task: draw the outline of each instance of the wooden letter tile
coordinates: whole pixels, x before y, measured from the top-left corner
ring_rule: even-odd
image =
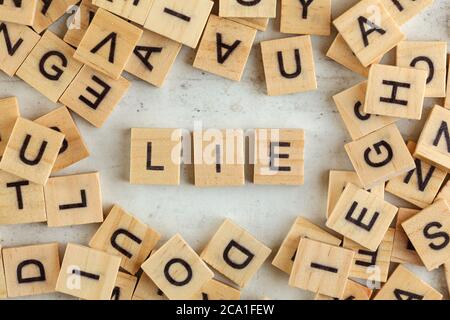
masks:
[[[338,34],[328,50],[326,56],[350,70],[359,74],[364,77],[368,77],[370,66],[365,67],[361,63],[351,50],[348,45],[340,34]],[[376,63],[380,63],[381,57],[373,62]]]
[[[27,0],[23,1],[11,0],[2,0],[0,3],[0,21],[9,22],[25,25],[32,25],[34,21],[38,0]]]
[[[43,186],[28,181],[8,173],[0,169],[0,201],[1,205],[0,216],[0,225],[44,222],[47,220],[44,196]]]
[[[52,243],[48,244],[42,244],[29,246],[10,248],[6,248],[2,250],[4,263],[5,274],[7,286],[8,297],[19,297],[49,293],[55,292],[55,287],[57,278],[60,271],[60,265],[58,243]]]
[[[423,266],[422,262],[409,239],[408,238],[401,224],[405,221],[412,217],[419,212],[419,210],[404,208],[399,208],[396,224],[393,248],[391,258],[392,262],[401,263],[410,263],[416,265]]]
[[[400,133],[395,124],[391,124],[368,135],[358,140],[349,143],[345,145],[345,149],[360,179],[362,186],[367,189],[411,170],[415,168],[415,163]]]
[[[350,280],[348,280],[342,298],[339,300],[369,300],[372,295],[373,290],[370,289],[354,281]],[[317,294],[314,299],[315,300],[337,300],[337,298],[335,298],[327,296],[321,294]]]
[[[173,237],[147,259],[142,265],[142,269],[163,292],[168,298],[172,300],[189,299],[203,287],[207,282],[213,278],[213,273],[181,236],[177,234]]]
[[[395,230],[394,228],[389,228],[378,248],[374,251],[368,250],[348,238],[344,238],[343,247],[355,251],[352,267],[350,273],[350,277],[369,280],[373,279],[375,275],[379,277],[378,282],[387,282],[391,259]]]
[[[400,67],[409,68],[414,68],[427,71],[425,94],[425,97],[445,97],[446,93],[446,80],[447,42],[439,41],[403,41],[398,44],[396,54],[396,65]]]
[[[30,181],[43,185],[46,183],[60,150],[64,138],[64,134],[19,117],[16,122],[1,161],[0,164],[0,169]]]
[[[281,0],[281,13],[280,32],[285,33],[319,35],[326,36],[330,35],[331,23],[331,0],[314,0],[310,1],[288,0]]]
[[[10,77],[14,76],[20,66],[37,43],[39,42],[40,36],[27,26],[11,23],[0,22],[0,70],[4,71]]]
[[[377,250],[397,212],[398,208],[394,206],[373,194],[361,189],[350,183],[349,183],[339,199],[326,224],[330,228],[355,242],[372,251]]]
[[[351,171],[342,171],[330,170],[329,175],[328,195],[327,202],[327,218],[329,217],[347,184],[347,183],[351,183],[358,187],[362,188],[359,178],[355,172]],[[384,182],[378,185],[373,187],[367,191],[372,193],[382,199],[384,199]]]
[[[405,38],[404,34],[400,31],[399,27],[383,6],[378,0],[362,0],[332,22],[356,56],[365,67],[373,63]]]
[[[16,97],[10,97],[8,98],[0,99],[0,157],[2,156],[10,137],[15,123],[20,114],[18,102]]]
[[[386,191],[399,197],[421,208],[425,208],[433,202],[447,174],[447,173],[419,159],[415,159],[416,168],[407,173],[394,178],[389,181],[386,186]],[[416,146],[415,142],[409,141],[407,145],[411,153],[414,153]]]
[[[240,81],[251,50],[256,34],[257,30],[233,21],[213,15],[211,14],[202,37],[193,65],[196,68],[236,81]]]
[[[77,127],[70,114],[70,113],[66,107],[60,107],[49,113],[36,119],[35,122],[39,124],[47,127],[62,133],[65,135],[60,151],[52,171],[54,173],[86,158],[89,156],[89,152]]]
[[[450,134],[449,130],[450,120],[450,111],[439,106],[434,106],[430,113],[428,118],[420,135],[414,155],[414,156],[431,164],[447,172],[450,171]]]
[[[7,298],[7,293],[6,282],[5,277],[3,259],[2,252],[2,248],[0,245],[0,299],[3,299]]]
[[[121,257],[121,267],[125,270],[132,274],[136,274],[142,264],[147,258],[161,237],[160,234],[118,206],[114,205],[104,222],[97,231],[89,243],[90,247]]]
[[[240,291],[221,282],[214,279],[212,279],[206,283],[199,292],[194,295],[190,300],[240,300],[240,295],[241,295]]]
[[[77,48],[85,34],[88,27],[92,21],[98,8],[98,7],[92,4],[92,0],[83,0],[79,6],[76,12],[73,13],[71,22],[66,33],[64,37],[64,41],[73,46]]]
[[[304,218],[299,216],[295,221],[282,243],[277,253],[272,262],[274,266],[290,275],[297,252],[298,245],[301,238],[306,238],[337,246],[341,245],[341,239],[335,237],[328,232]]]
[[[181,129],[174,129],[132,128],[131,133],[130,172],[130,183],[135,184],[177,185],[180,185],[181,145]]]
[[[119,269],[120,262],[120,258],[97,250],[71,243],[70,242],[67,246],[56,286],[56,291],[77,297],[82,299],[91,300],[110,300],[112,295]]]
[[[402,25],[412,18],[418,14],[427,7],[432,4],[434,0],[413,0],[415,1],[407,0],[380,0],[381,4],[385,7],[388,12],[399,25]]]
[[[222,17],[236,17],[259,18],[276,18],[277,0],[259,0],[255,1],[229,0],[220,0],[219,5],[219,15]]]
[[[147,17],[154,0],[97,0],[93,0],[92,3],[99,7],[107,10],[122,17],[127,20],[130,20],[142,26],[145,22]]]
[[[46,29],[57,20],[70,10],[72,6],[76,5],[80,0],[39,0],[38,3],[34,22],[32,25],[33,29],[38,33],[40,33]]]
[[[377,294],[373,300],[442,300],[442,294],[441,294],[418,277],[402,265],[399,265],[391,276],[388,281]]]
[[[74,49],[50,31],[46,31],[40,40],[17,71],[17,76],[41,93],[53,102],[57,102],[58,100],[74,78],[81,68],[83,64],[72,58]]]
[[[194,163],[195,185],[200,187],[223,186],[240,186],[245,184],[244,166],[245,158],[245,144],[243,130],[237,129],[215,130],[214,129],[201,131],[197,130],[193,132],[194,150]]]
[[[176,0],[154,0],[145,24],[145,28],[174,40],[192,48],[196,48],[210,13],[213,6],[213,2],[208,0],[186,0],[182,1]]]
[[[50,178],[44,188],[48,223],[48,227],[58,227],[103,222],[102,200],[100,186],[99,173],[87,173],[67,176],[53,177]]]
[[[128,273],[119,272],[117,276],[116,282],[112,293],[111,300],[132,300],[132,298],[137,281],[137,277],[127,274]]]
[[[408,237],[428,271],[432,270],[449,261],[450,259],[450,208],[446,200],[438,200],[433,204],[402,223],[403,228]]]
[[[254,170],[254,184],[301,185],[304,183],[304,146],[305,142],[304,131],[301,129],[257,129],[255,132],[255,143],[253,152]]]
[[[367,82],[365,81],[352,87],[333,96],[334,101],[344,123],[353,141],[356,140],[366,135],[393,123],[398,120],[397,118],[384,116],[367,114],[362,110],[365,103],[365,98],[367,86]]]
[[[136,45],[142,35],[142,30],[128,22],[103,9],[98,9],[95,15],[79,45],[74,55],[74,58],[114,79],[118,80],[128,61],[131,56]]]
[[[318,293],[336,298],[342,298],[345,290],[354,255],[353,251],[308,239],[303,237],[300,241],[288,285],[313,292]]]
[[[155,86],[160,87],[162,86],[181,48],[182,44],[148,30],[144,30],[143,34],[133,52],[125,67],[125,71],[126,71],[147,82]]]
[[[167,300],[163,293],[150,278],[147,274],[143,273],[140,277],[132,298],[132,300]]]
[[[122,77],[117,80],[114,80],[91,68],[85,65],[81,70],[61,97],[60,102],[92,124],[97,127],[101,127],[105,122],[122,98],[128,90],[131,84],[129,81]]]
[[[420,119],[422,115],[422,109],[427,75],[426,71],[410,68],[403,68],[385,65],[375,64],[370,69],[365,101],[363,111],[370,114],[374,114],[411,119]]]
[[[268,257],[271,250],[255,238],[248,232],[227,218],[212,238],[201,254],[202,259],[222,274],[242,288],[246,285]]]
[[[272,96],[296,93],[301,92],[315,90],[317,89],[314,60],[310,36],[300,36],[260,42],[267,90],[268,95]]]

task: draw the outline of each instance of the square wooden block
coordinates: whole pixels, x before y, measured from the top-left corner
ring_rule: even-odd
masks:
[[[350,277],[358,278],[359,279],[372,280],[376,277],[380,277],[376,280],[379,282],[386,282],[388,278],[390,264],[394,238],[395,230],[394,228],[389,228],[378,248],[374,251],[368,250],[348,238],[344,238],[343,247],[354,251],[355,255],[353,260],[353,264],[350,273]]]
[[[94,17],[74,54],[74,58],[116,80],[118,80],[142,34],[142,30],[132,24],[127,22],[121,18],[100,8],[97,11]]]
[[[23,118],[19,117],[16,122],[0,163],[0,169],[25,179],[41,185],[45,184],[51,172],[63,142],[64,134],[58,132]]]
[[[388,281],[376,295],[374,300],[441,300],[443,295],[430,286],[402,265],[399,265],[391,276]]]
[[[271,249],[267,247],[255,238],[247,231],[230,220],[226,219],[204,249],[200,256],[207,263],[219,272],[242,288],[248,283],[271,253]]]
[[[425,94],[425,97],[445,97],[446,93],[446,79],[447,75],[446,71],[447,55],[447,42],[439,41],[403,41],[398,44],[396,51],[396,65],[400,67],[409,68],[414,68],[427,71]]]
[[[173,0],[154,0],[145,24],[145,28],[174,40],[192,48],[196,48],[210,13],[213,6],[213,2],[208,0],[187,0],[183,1]]]
[[[450,111],[446,109],[436,105],[432,109],[424,126],[420,135],[414,155],[415,157],[425,161],[447,172],[450,172],[450,134],[449,130],[450,122]]]
[[[4,299],[7,298],[7,292],[5,275],[4,271],[3,260],[2,252],[2,248],[0,245],[0,299]]]
[[[396,223],[394,240],[392,254],[391,258],[392,262],[399,263],[410,263],[415,265],[424,266],[421,260],[407,236],[401,225],[402,223],[412,217],[419,212],[419,210],[413,209],[403,208],[399,208]]]
[[[281,0],[281,11],[280,32],[284,33],[299,34],[305,34],[326,36],[330,36],[331,24],[331,0],[318,0],[310,1],[288,0]]]
[[[35,16],[38,0],[29,0],[23,1],[13,0],[2,0],[0,3],[0,21],[9,22],[25,25],[31,26],[34,22]]]
[[[384,7],[379,0],[361,0],[354,6],[333,21],[334,24],[337,29],[356,56],[365,67],[373,63],[391,49],[404,39],[405,35],[401,32],[399,27]]]
[[[435,269],[450,260],[450,208],[446,200],[438,200],[431,205],[404,222],[402,224],[403,229],[411,242],[428,271]]]
[[[80,0],[46,0],[38,1],[37,8],[34,20],[32,27],[37,33],[41,33],[57,20],[63,16],[66,12],[70,12],[70,9],[73,9],[74,7]]]
[[[359,178],[356,172],[350,171],[344,171],[330,170],[329,175],[328,193],[327,202],[327,218],[329,217],[347,184],[347,183],[351,183],[356,186],[362,188]],[[372,193],[382,199],[384,199],[384,183],[375,186],[368,190],[367,191]]]
[[[0,22],[0,70],[6,73],[9,77],[13,77],[25,59],[40,39],[40,36],[27,26],[12,23]]]
[[[304,149],[305,141],[304,130],[300,129],[256,129],[255,132],[253,153],[254,169],[254,174],[253,179],[255,184],[280,185],[302,185],[304,182]]]
[[[394,206],[373,194],[361,189],[350,183],[348,183],[326,223],[326,226],[335,231],[366,248],[373,251],[377,250],[397,212],[398,208]]]
[[[419,159],[415,159],[416,168],[407,173],[394,178],[389,181],[386,186],[386,191],[419,207],[424,208],[428,206],[433,202],[441,187],[447,175],[447,172],[441,170]],[[407,145],[412,155],[416,147],[416,143],[409,141]]]
[[[193,67],[236,81],[240,81],[251,50],[253,45],[257,30],[239,23],[214,15],[210,15],[209,19],[200,42],[195,59],[193,63]]]
[[[368,114],[363,111],[364,106],[367,86],[367,82],[364,81],[333,96],[334,102],[345,125],[347,130],[351,136],[352,140],[356,140],[366,135],[384,127],[397,121],[399,118]]]
[[[247,26],[258,30],[259,31],[266,31],[268,25],[269,19],[270,18],[235,18],[229,17],[231,18],[226,18],[228,19],[242,24]]]
[[[313,292],[318,293],[336,298],[342,298],[345,290],[354,255],[354,251],[312,240],[306,238],[302,238],[299,244],[295,260],[289,280],[289,285],[295,287]]]
[[[213,278],[213,273],[190,246],[187,244],[181,236],[177,234],[170,239],[146,260],[142,265],[142,269],[163,292],[169,299],[174,300],[188,299],[200,290],[207,282]]]
[[[147,82],[158,87],[162,86],[176,59],[182,45],[177,42],[148,30],[144,30],[143,34],[133,52],[125,67],[125,71],[126,71]]]
[[[236,17],[259,18],[276,18],[277,0],[265,0],[253,1],[231,0],[220,0],[219,5],[219,15],[222,17]]]
[[[11,135],[14,126],[17,119],[20,115],[19,105],[16,97],[10,97],[6,98],[0,99],[0,157],[2,156]]]
[[[134,22],[140,25],[144,24],[148,15],[154,0],[93,0],[92,3],[97,6],[124,18],[125,20],[129,20]]]
[[[338,34],[326,53],[326,56],[350,70],[357,73],[362,76],[367,78],[369,73],[370,65],[365,67],[361,63],[357,57],[353,53],[348,45],[340,34]],[[373,62],[378,63],[381,61],[381,57]]]
[[[372,296],[373,290],[370,289],[354,281],[350,280],[348,280],[342,298],[339,300],[370,300],[371,296]],[[321,294],[317,294],[314,299],[315,300],[337,300],[337,298],[335,298],[327,296]]]
[[[131,128],[131,135],[130,170],[130,183],[135,184],[177,185],[180,184],[181,151],[181,140],[182,136],[181,129],[165,129],[143,128]]]
[[[128,90],[131,85],[129,81],[122,77],[117,80],[114,80],[91,68],[85,65],[81,70],[61,97],[60,102],[79,115],[94,126],[99,128],[104,124],[114,109],[118,104]]]
[[[47,219],[44,195],[43,186],[26,180],[1,170],[0,171],[0,201],[1,205],[0,216],[0,225],[19,224],[41,222],[45,222]]]
[[[362,186],[367,189],[391,179],[415,168],[415,163],[400,133],[395,124],[391,124],[357,140],[349,143],[345,145],[345,149],[360,179]]]
[[[317,85],[311,40],[310,36],[299,36],[260,42],[267,90],[268,95],[273,96],[303,92],[317,89]]]
[[[272,262],[274,266],[288,274],[291,273],[293,264],[297,253],[298,244],[302,238],[306,238],[337,246],[339,246],[342,241],[325,230],[314,224],[308,220],[302,217],[298,217],[295,221],[282,243],[277,253]]]
[[[17,76],[23,80],[50,100],[56,103],[82,67],[81,63],[73,58],[74,50],[71,46],[67,44],[50,31],[46,31],[42,37],[17,71]]]
[[[55,292],[55,287],[60,269],[59,250],[58,243],[49,243],[29,246],[10,248],[6,248],[2,250],[7,288],[8,292],[8,297],[19,297],[44,294]]]
[[[88,27],[92,21],[98,8],[98,7],[92,4],[92,0],[82,0],[76,12],[73,13],[73,17],[66,33],[63,38],[65,42],[77,48],[85,34]]]
[[[70,243],[67,245],[56,287],[56,291],[87,300],[110,300],[113,292],[119,269],[120,262],[120,258],[97,250],[82,246],[77,244]]]
[[[214,279],[212,279],[206,283],[198,293],[188,300],[240,300],[241,295],[240,291],[232,287]]]
[[[422,116],[422,112],[427,74],[426,71],[422,70],[375,64],[370,69],[363,111],[370,114],[375,114],[394,117],[419,120]]]
[[[194,165],[195,185],[201,187],[224,186],[241,186],[245,184],[245,176],[244,172],[245,158],[245,142],[243,130],[239,129],[235,129],[215,130],[214,129],[201,131],[197,130],[193,132],[194,154]]]
[[[417,15],[427,7],[432,4],[434,0],[413,0],[415,1],[407,0],[380,0],[381,4],[385,7],[388,12],[399,25],[402,25],[412,18]]]
[[[167,300],[164,294],[156,285],[150,278],[146,273],[142,273],[140,277],[132,298],[132,300]]]
[[[65,168],[86,158],[89,156],[89,151],[70,113],[66,107],[60,107],[38,118],[34,122],[62,133],[65,135],[62,145],[52,171],[53,173]]]
[[[159,233],[133,216],[117,205],[114,205],[107,217],[89,242],[89,246],[96,249],[121,257],[121,267],[128,272],[132,274],[136,274],[142,264],[147,258],[158,242],[161,236]]]
[[[128,274],[123,272],[119,272],[117,276],[117,277],[114,288],[112,293],[111,300],[132,300],[132,298],[137,281],[137,277]]]

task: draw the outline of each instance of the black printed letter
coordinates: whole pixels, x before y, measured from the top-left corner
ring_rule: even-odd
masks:
[[[374,23],[370,21],[366,18],[362,16],[361,15],[358,19],[360,29],[365,47],[369,46],[369,42],[368,38],[371,33],[376,32],[382,35],[385,34],[386,31]],[[365,24],[366,26],[367,24],[370,28],[366,30]]]
[[[369,223],[370,224],[364,224],[363,221],[365,217],[367,212],[367,208],[363,208],[361,211],[360,215],[356,218],[353,217],[353,214],[358,204],[358,203],[354,201],[351,206],[345,217],[346,220],[358,226],[367,231],[371,231],[371,230],[375,223],[378,218],[379,214],[378,212],[374,212],[374,213]]]
[[[117,240],[118,236],[123,235],[127,237],[138,244],[142,244],[142,240],[127,230],[123,229],[117,229],[112,235],[110,241],[111,245],[118,251],[125,256],[130,259],[132,257],[132,253],[131,253],[119,245],[117,244]]]
[[[283,53],[280,51],[277,52],[277,58],[278,62],[279,70],[282,76],[288,79],[292,79],[298,77],[301,73],[302,70],[301,65],[301,61],[299,48],[294,50],[294,55],[296,64],[296,68],[294,72],[290,73],[287,73],[284,66]]]
[[[364,155],[364,159],[367,164],[372,167],[378,168],[383,166],[387,164],[392,160],[393,156],[393,151],[390,145],[390,144],[383,140],[380,141],[373,145],[373,147],[377,155],[380,155],[382,152],[382,147],[386,148],[387,154],[386,158],[382,161],[378,162],[373,162],[370,158],[369,156],[372,150],[370,147],[365,150]]]
[[[291,171],[291,167],[289,166],[282,166],[278,167],[274,165],[274,161],[277,159],[289,159],[289,154],[276,154],[275,151],[275,147],[290,147],[290,142],[270,142],[270,155],[269,153],[270,158],[270,162],[269,164],[270,170],[282,172],[282,171],[287,172]]]
[[[21,210],[24,208],[22,192],[21,186],[27,186],[29,185],[29,181],[24,181],[26,180],[23,181],[19,181],[15,182],[7,183],[7,188],[11,188],[14,187],[16,191],[16,195],[17,199],[18,209]]]
[[[82,95],[79,96],[79,100],[83,102],[89,107],[95,110],[96,110],[105,98],[111,89],[111,87],[105,82],[96,76],[93,76],[92,79],[94,81],[102,87],[104,89],[100,92],[98,92],[88,86],[85,90],[96,98],[97,99],[93,102],[91,101]]]
[[[60,68],[53,64],[51,68],[55,73],[53,74],[49,73],[45,68],[45,64],[49,58],[53,57],[58,57],[61,61],[62,68],[63,67],[67,67],[68,63],[68,61],[64,54],[58,51],[50,51],[45,54],[42,57],[39,63],[39,69],[41,74],[46,78],[53,81],[58,81],[62,75],[64,71]]]
[[[217,56],[217,60],[219,64],[223,64],[228,58],[234,50],[238,47],[241,42],[240,40],[237,40],[231,45],[224,44],[222,41],[222,34],[220,33],[216,33],[216,40]],[[223,48],[227,50],[225,52],[223,55],[222,50]]]
[[[20,150],[20,160],[26,164],[32,166],[39,164],[46,149],[48,143],[44,140],[41,145],[38,153],[35,158],[36,159],[29,160],[26,156],[25,154],[32,136],[28,135],[30,134],[27,134],[23,143]]]
[[[169,261],[165,266],[164,270],[164,274],[166,278],[169,283],[175,286],[183,286],[187,284],[191,281],[193,276],[193,272],[191,267],[185,260],[178,258],[174,258]],[[186,270],[187,274],[185,279],[181,281],[176,280],[171,276],[170,271],[170,267],[175,264],[179,264],[183,266]]]
[[[428,239],[432,239],[443,238],[443,242],[440,244],[429,243],[429,247],[434,250],[440,250],[444,248],[449,244],[450,240],[450,236],[445,232],[440,232],[430,233],[430,229],[434,227],[438,229],[442,228],[442,224],[436,221],[430,223],[428,223],[423,230],[423,235]]]
[[[254,258],[254,254],[244,247],[240,245],[240,244],[233,240],[231,240],[223,252],[223,258],[226,263],[232,267],[239,270],[243,269],[248,266],[253,259]],[[230,251],[234,248],[238,250],[246,256],[246,258],[243,262],[239,263],[231,260],[230,255],[229,257]]]
[[[46,278],[45,269],[43,265],[40,261],[32,259],[28,260],[26,260],[20,263],[17,268],[17,280],[19,284],[46,281]],[[37,267],[39,272],[39,276],[24,278],[22,273],[24,268],[29,265],[33,265]]]

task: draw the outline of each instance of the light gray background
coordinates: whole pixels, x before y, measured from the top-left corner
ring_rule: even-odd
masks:
[[[324,226],[327,194],[328,173],[330,169],[352,169],[343,146],[350,138],[330,97],[364,79],[327,58],[325,54],[336,34],[335,29],[330,37],[312,36],[318,86],[317,91],[270,98],[266,93],[259,43],[263,40],[288,37],[278,32],[279,20],[270,21],[269,30],[258,34],[241,82],[233,82],[192,68],[195,51],[184,46],[163,88],[159,89],[126,74],[132,81],[132,87],[102,128],[98,130],[76,115],[73,115],[91,152],[90,157],[57,174],[60,175],[96,171],[100,171],[105,214],[115,202],[160,232],[164,241],[179,232],[195,250],[201,250],[222,222],[227,217],[244,227],[262,242],[273,249],[273,254],[243,291],[243,299],[255,299],[266,297],[277,299],[309,299],[313,297],[311,293],[287,286],[288,277],[269,263],[296,217],[300,215]],[[130,137],[130,127],[162,127],[192,129],[194,121],[202,121],[204,128],[302,128],[306,130],[305,171],[305,185],[297,187],[271,186],[255,186],[248,181],[245,187],[200,189],[191,184],[192,167],[183,166],[182,184],[176,187],[138,186],[128,184]],[[56,241],[63,243],[74,242],[86,245],[99,225],[89,225],[50,229],[44,224],[0,226],[0,244],[5,247]],[[448,16],[450,12],[448,0],[435,0],[433,5],[402,27],[409,40],[448,40]],[[57,107],[21,80],[0,74],[0,97],[18,96],[22,116],[33,119]],[[410,267],[445,295],[447,290],[442,270],[429,273],[423,268]],[[403,121],[398,122],[405,138],[417,139],[423,121]],[[353,0],[333,0],[333,19],[358,1]],[[427,114],[429,107],[442,101],[426,99],[423,120]],[[394,64],[392,51],[382,62]],[[55,293],[44,298],[70,298]],[[64,27],[51,28],[64,34]],[[403,202],[392,200],[397,206]]]

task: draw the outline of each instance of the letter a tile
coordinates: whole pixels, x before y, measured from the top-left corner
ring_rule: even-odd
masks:
[[[337,203],[326,224],[329,228],[339,233],[366,248],[372,251],[377,250],[397,212],[398,208],[394,206],[373,194],[359,188],[349,182]]]
[[[222,274],[242,288],[248,283],[270,254],[271,250],[255,238],[249,232],[227,219],[220,227],[201,254],[202,259]]]
[[[193,65],[196,68],[207,71],[232,80],[240,81],[252,47],[256,34],[256,29],[251,28],[230,20],[211,15],[209,19],[202,37]]]

